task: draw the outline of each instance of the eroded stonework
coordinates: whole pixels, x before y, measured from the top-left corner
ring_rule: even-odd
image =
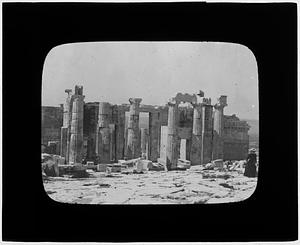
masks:
[[[140,157],[164,164],[169,171],[177,168],[180,155],[190,161],[192,165],[202,165],[217,159],[230,160],[240,160],[246,158],[249,146],[249,138],[248,134],[249,126],[246,121],[242,121],[235,115],[229,116],[224,114],[224,109],[227,105],[227,96],[221,95],[216,105],[211,105],[211,98],[205,98],[202,91],[196,94],[183,94],[179,93],[164,106],[142,105],[142,98],[129,98],[129,104],[115,105],[105,102],[84,102],[83,86],[76,86],[74,95],[70,89],[65,90],[67,96],[64,105],[51,110],[47,107],[42,107],[42,143],[48,144],[49,139],[54,139],[59,143],[58,154],[66,158],[66,164],[80,164],[85,161],[89,161],[95,164],[109,164],[124,159],[132,159]],[[147,129],[139,126],[141,112],[149,114],[149,121]],[[128,124],[125,128],[126,112],[129,112]],[[49,123],[54,125],[50,131]],[[53,118],[58,119],[54,124]],[[183,150],[185,154],[180,154]],[[180,148],[184,145],[184,149]]]

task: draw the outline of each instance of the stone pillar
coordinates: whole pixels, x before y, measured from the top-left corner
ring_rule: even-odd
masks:
[[[213,133],[212,114],[213,106],[209,104],[203,103],[202,106],[202,145],[201,160],[201,164],[205,164],[211,161],[212,159],[212,149],[213,137]]]
[[[95,161],[96,157],[97,147],[96,141],[98,128],[98,121],[99,115],[98,117],[99,109],[99,103],[97,102],[89,102],[91,103],[86,103],[84,107],[84,135],[87,139],[87,153],[86,160],[91,161]]]
[[[66,154],[66,162],[68,165],[69,161],[70,147],[71,131],[72,116],[73,104],[74,97],[72,94],[70,97],[69,107],[69,111],[68,115],[69,113],[68,120],[69,120],[68,127],[67,145]]]
[[[141,133],[141,154],[143,158],[148,159],[148,131],[146,128],[142,128],[140,129]]]
[[[71,115],[71,106],[70,106],[72,94],[71,95],[72,90],[71,89],[67,89],[64,91],[68,94],[64,105],[63,106],[63,125],[61,129],[61,134],[60,155],[67,158],[68,154],[68,152],[67,148],[69,144],[68,142],[69,142],[70,119]]]
[[[106,102],[100,102],[99,105],[99,111],[98,132],[98,150],[99,162],[107,164],[110,163],[111,151],[111,145],[110,143],[111,139],[111,135],[109,126],[110,112],[110,104]]]
[[[178,146],[177,124],[178,118],[178,104],[174,102],[169,102],[168,105],[169,106],[168,111],[168,130],[167,147],[166,151],[167,158],[166,165],[168,170],[171,170],[177,167],[178,155],[179,155]]]
[[[140,155],[139,134],[140,134],[139,129],[139,110],[140,102],[143,100],[139,98],[129,98],[130,106],[128,126],[128,134],[127,138],[126,155],[127,158],[130,159],[138,158]]]
[[[193,104],[194,109],[193,112],[193,123],[192,138],[192,142],[191,155],[190,157],[192,166],[193,165],[197,165],[201,164],[202,141],[202,111],[201,104]]]
[[[70,140],[69,159],[69,163],[72,164],[81,164],[83,155],[83,113],[84,101],[84,97],[82,94],[82,86],[75,86],[75,95],[72,96],[73,98],[72,115],[70,135]]]
[[[116,132],[115,128],[116,128],[115,124],[109,124],[110,132],[110,160],[115,162],[117,161],[116,158]]]
[[[62,127],[61,130],[61,134],[60,149],[60,154],[62,157],[66,157],[67,149],[68,132],[68,127]]]
[[[125,137],[125,110],[123,110],[120,106],[118,109],[118,116],[116,126],[116,160],[123,159],[124,159],[124,155]]]
[[[224,107],[227,106],[227,96],[222,95],[219,99],[218,97],[218,103],[213,107],[215,108],[213,120],[213,159],[223,159],[224,153],[223,155],[224,141],[223,137],[224,123]]]
[[[158,111],[154,111],[149,113],[149,160],[154,161],[156,162],[159,157],[160,145],[161,124],[160,119],[160,114]]]

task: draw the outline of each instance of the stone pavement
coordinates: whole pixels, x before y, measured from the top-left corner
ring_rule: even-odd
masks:
[[[75,179],[64,177],[51,177],[44,181],[44,187],[49,197],[56,201],[66,203],[93,204],[187,204],[218,203],[236,202],[247,199],[254,191],[256,187],[257,178],[250,178],[243,176],[243,171],[231,171],[203,170],[201,166],[193,166],[186,171],[160,171],[162,172],[150,171],[144,174],[122,173],[113,173],[109,174],[98,172],[91,172],[90,178],[79,179]]]

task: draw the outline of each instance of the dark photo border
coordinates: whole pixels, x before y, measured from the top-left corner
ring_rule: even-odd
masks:
[[[3,183],[2,236],[4,241],[103,242],[206,242],[222,241],[226,242],[261,241],[292,241],[298,239],[297,162],[297,7],[295,3],[126,3],[3,3],[3,140]],[[40,162],[41,120],[41,87],[43,66],[46,55],[53,47],[66,43],[91,41],[212,41],[238,43],[246,46],[254,53],[258,65],[259,95],[260,165],[257,189],[251,198],[239,203],[197,205],[89,205],[66,204],[54,202],[45,193],[43,187]]]

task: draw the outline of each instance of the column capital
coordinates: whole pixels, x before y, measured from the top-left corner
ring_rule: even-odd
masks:
[[[83,95],[83,86],[81,85],[75,85],[75,94],[78,95]]]
[[[169,106],[173,107],[178,105],[178,103],[176,99],[175,98],[171,98],[167,103],[168,106],[171,107]]]
[[[221,95],[217,100],[218,102],[214,105],[215,109],[222,109],[227,106],[227,96],[223,95]]]
[[[72,92],[72,89],[65,89],[65,94],[66,92],[69,96]]]
[[[131,104],[138,104],[139,105],[141,103],[142,99],[140,98],[129,98],[130,105]]]
[[[202,103],[204,105],[211,105],[211,98],[203,98]]]

